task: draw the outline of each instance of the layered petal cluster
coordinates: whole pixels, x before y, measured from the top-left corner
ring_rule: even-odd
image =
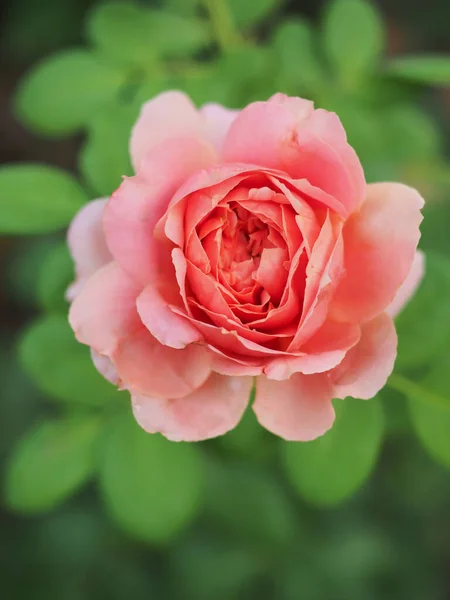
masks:
[[[72,301],[69,320],[79,341],[91,347],[94,364],[110,381],[130,391],[135,418],[147,432],[160,432],[171,440],[199,440],[220,435],[233,428],[244,413],[252,386],[257,386],[253,409],[262,426],[288,440],[311,440],[324,433],[334,423],[333,398],[371,398],[381,389],[392,370],[398,345],[392,318],[412,294],[423,273],[423,259],[417,252],[423,200],[415,190],[397,183],[366,184],[362,167],[336,114],[314,108],[310,101],[277,94],[266,102],[254,102],[238,113],[213,104],[198,109],[180,92],[166,92],[145,104],[131,135],[131,157],[137,175],[125,179],[111,198],[92,202],[80,211],[69,230],[69,244],[76,266],[77,279],[67,293]]]

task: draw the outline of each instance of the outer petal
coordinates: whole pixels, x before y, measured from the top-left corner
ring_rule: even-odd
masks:
[[[271,360],[264,369],[264,373],[271,379],[282,380],[289,378],[294,373],[299,372],[305,374],[323,373],[338,365],[345,357],[349,349],[356,345],[360,338],[360,328],[357,324],[343,323],[335,323],[327,320],[321,328],[302,348],[303,355],[282,357]]]
[[[69,289],[67,293],[68,300],[72,300],[79,291],[86,279],[101,267],[112,260],[112,256],[107,247],[102,227],[102,217],[108,198],[95,200],[82,207],[72,221],[68,231],[67,240],[70,252],[75,262],[75,269],[77,280]]]
[[[254,102],[243,109],[234,121],[224,142],[223,153],[224,159],[228,162],[239,162],[277,169],[282,169],[281,158],[282,144],[288,141],[299,124],[313,112],[313,106],[311,102],[305,101],[305,112],[298,118],[285,103],[269,102]]]
[[[231,110],[224,107],[219,104],[213,103],[209,103],[202,106],[200,110],[200,114],[203,120],[205,131],[205,136],[214,146],[219,153],[222,148],[223,142],[230,127],[235,118],[239,114],[239,110]]]
[[[348,396],[364,399],[369,399],[376,395],[385,384],[393,369],[397,351],[397,336],[391,317],[384,313],[362,326],[361,341],[349,351],[343,362],[330,372],[331,379],[334,383],[334,396],[340,398]]]
[[[143,285],[150,283],[161,269],[160,262],[162,253],[170,260],[166,247],[154,237],[153,232],[156,224],[166,210],[172,196],[183,181],[196,171],[212,165],[216,159],[215,151],[210,144],[191,138],[168,140],[152,150],[146,156],[139,174],[135,177],[126,179],[111,198],[106,208],[104,218],[104,226],[108,247],[115,258],[127,272]]]
[[[333,317],[341,320],[358,322],[372,319],[392,302],[399,288],[406,278],[411,268],[420,236],[419,226],[422,220],[421,209],[424,201],[416,190],[401,184],[381,183],[368,185],[368,196],[359,212],[352,216],[344,228],[344,260],[346,272],[337,289],[331,305]]]
[[[81,292],[75,299],[71,306],[69,313],[69,322],[78,340],[82,343],[88,345],[100,354],[110,357],[122,339],[141,325],[135,306],[139,288],[116,263],[112,262],[99,270],[86,282]]]
[[[180,350],[161,345],[146,329],[142,328],[132,333],[124,339],[111,358],[124,385],[134,394],[163,398],[180,398],[191,393],[202,385],[211,373],[211,365],[212,361],[209,351],[204,347],[197,344],[191,344],[185,348]]]
[[[423,252],[417,249],[411,269],[406,279],[399,289],[393,301],[386,310],[386,313],[393,317],[393,318],[398,315],[414,294],[420,284],[425,272],[425,256]]]
[[[120,385],[120,380],[116,370],[113,364],[109,358],[98,353],[94,350],[91,349],[91,357],[95,367],[100,374],[106,379],[110,382],[115,385]]]
[[[181,399],[161,399],[143,396],[133,396],[133,411],[136,419],[143,429],[151,433],[160,432],[171,441],[198,441],[219,436],[234,428],[239,421],[247,405],[253,379],[249,377],[229,377],[216,374],[212,374],[204,385],[191,394]]]
[[[331,402],[332,396],[332,387],[331,383],[326,375],[306,375],[294,374],[291,378],[281,382],[270,380],[263,376],[257,379],[256,399],[253,408],[259,422],[267,429],[273,433],[289,441],[311,441],[324,433],[332,426],[334,419],[334,410]]]
[[[198,137],[202,135],[202,120],[197,110],[189,98],[183,93],[179,91],[168,91],[158,95],[143,106],[139,117],[133,129],[130,141],[130,153],[134,169],[137,172],[145,155],[154,147],[167,139],[189,136]]]
[[[201,341],[202,337],[201,333],[186,319],[182,315],[174,313],[171,309],[170,303],[175,304],[177,301],[176,297],[174,302],[170,297],[164,296],[164,292],[155,285],[148,285],[137,299],[137,308],[140,316],[144,324],[151,333],[161,344],[180,349],[191,343]],[[180,299],[179,292],[178,293],[178,299]]]
[[[234,121],[224,143],[223,153],[226,160],[248,162],[285,171],[291,176],[298,179],[307,179],[310,184],[335,197],[349,214],[363,201],[366,186],[362,167],[354,151],[347,142],[345,132],[337,116],[324,110],[313,111],[312,103],[298,99],[291,99],[278,94],[266,102],[256,102],[246,107]]]
[[[238,357],[231,357],[226,355],[217,348],[210,346],[213,360],[213,371],[223,375],[234,376],[254,376],[261,375],[263,371],[263,364],[255,360],[252,365],[250,360],[243,361]]]

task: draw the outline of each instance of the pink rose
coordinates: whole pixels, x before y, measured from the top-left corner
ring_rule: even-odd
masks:
[[[239,423],[254,383],[257,391],[253,409],[262,426],[288,440],[311,440],[324,433],[334,422],[331,398],[371,398],[382,388],[393,368],[398,343],[391,315],[406,301],[421,277],[422,261],[415,258],[423,200],[415,190],[397,183],[366,184],[362,167],[336,114],[314,108],[311,102],[278,94],[266,102],[254,102],[238,113],[210,103],[197,111],[188,98],[180,92],[167,92],[146,103],[131,136],[131,156],[137,175],[126,179],[109,200],[98,200],[84,207],[74,220],[69,232],[69,244],[76,264],[77,280],[68,293],[73,300],[69,318],[78,340],[91,347],[96,367],[110,380],[130,391],[135,418],[147,432],[160,432],[171,440],[200,440],[225,433]]]

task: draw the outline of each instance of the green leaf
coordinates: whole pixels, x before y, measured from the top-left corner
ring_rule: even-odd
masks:
[[[17,234],[44,233],[56,230],[67,226],[74,215],[88,199],[83,189],[74,178],[64,171],[50,166],[33,164],[10,164],[0,167],[0,232]]]
[[[450,469],[450,413],[441,409],[432,408],[424,404],[410,401],[410,415],[416,433],[421,443],[430,457],[445,468]]]
[[[217,76],[225,80],[230,86],[231,96],[227,104],[232,107],[241,107],[250,102],[266,98],[278,91],[275,83],[276,63],[272,48],[257,46],[245,46],[236,48],[222,56],[217,63]]]
[[[197,448],[191,444],[170,442],[158,434],[148,434],[138,426],[131,414],[121,414],[112,420],[105,441],[104,453],[100,473],[100,486],[108,510],[117,523],[127,532],[137,538],[148,542],[163,543],[183,529],[195,516],[200,506],[203,480],[201,457]]]
[[[252,552],[234,540],[230,541],[208,535],[197,535],[191,536],[177,544],[171,549],[169,565],[169,574],[170,588],[174,593],[169,597],[185,600],[228,600],[246,597],[251,598],[258,598],[259,596],[241,594],[253,580],[261,578],[265,570],[264,558],[259,552]]]
[[[67,244],[64,242],[53,247],[49,252],[45,259],[39,267],[37,285],[37,298],[40,305],[44,310],[51,312],[67,313],[68,308],[68,304],[65,298],[65,293],[70,284],[74,279],[74,271],[73,260],[70,255]]]
[[[80,155],[80,170],[86,181],[98,195],[109,196],[121,183],[123,176],[129,176],[133,174],[129,154],[129,141],[132,129],[139,112],[132,106],[122,106],[116,105],[109,107],[93,120],[89,127],[88,136]]]
[[[22,439],[14,449],[6,473],[6,503],[13,509],[24,512],[39,512],[51,509],[66,499],[89,480],[95,469],[95,446],[99,430],[99,422],[91,416],[79,416],[57,421],[55,420],[41,422]]]
[[[10,451],[12,447],[23,434],[32,426],[37,416],[42,410],[42,399],[37,391],[18,364],[11,344],[11,334],[6,331],[0,336],[0,379],[2,383],[0,409],[0,464],[3,464],[4,458]]]
[[[93,406],[100,406],[109,404],[120,399],[115,388],[97,372],[91,361],[89,349],[85,346],[77,342],[65,316],[54,314],[39,318],[26,329],[19,343],[19,357],[24,368],[39,388],[53,398],[69,403],[83,404]]]
[[[226,451],[255,460],[266,462],[270,456],[276,452],[277,446],[277,438],[266,430],[259,424],[251,407],[254,400],[255,389],[254,387],[249,400],[249,405],[238,425],[226,434],[217,438],[217,444]]]
[[[284,0],[226,0],[232,13],[236,25],[242,28],[246,28],[255,25],[268,18],[275,10],[281,6]]]
[[[13,244],[7,252],[4,261],[4,283],[5,287],[8,291],[8,297],[16,306],[25,308],[29,312],[35,312],[37,301],[37,296],[36,292],[39,276],[39,272],[43,264],[47,259],[55,246],[55,236],[50,234],[46,236],[30,236],[27,238],[22,238],[17,243]]]
[[[158,66],[155,58],[182,57],[193,54],[203,48],[209,41],[210,35],[206,24],[199,19],[141,7],[133,3],[121,2],[114,2],[102,3],[95,5],[88,18],[87,25],[88,36],[97,48],[119,63],[127,63],[151,70]]]
[[[447,192],[442,196],[442,201],[435,201],[426,203],[423,211],[424,215],[424,219],[421,225],[421,230],[422,234],[421,241],[421,245],[424,250],[429,262],[429,254],[433,253],[437,253],[441,256],[450,256],[450,237],[448,233],[448,224],[450,221],[450,203],[445,200]],[[447,165],[444,165],[443,173],[449,178],[450,170]],[[447,191],[450,187],[448,183],[443,188]]]
[[[437,462],[450,469],[450,398],[449,379],[450,357],[446,356],[444,360],[440,361],[420,383],[420,387],[424,389],[424,395],[419,395],[414,389],[407,393],[409,400],[409,411],[414,430],[427,451]],[[435,396],[441,399],[440,404],[430,401],[429,395]]]
[[[208,465],[206,494],[205,517],[222,529],[224,533],[242,541],[252,543],[257,547],[270,549],[289,544],[295,536],[296,517],[289,499],[277,480],[269,473],[261,469],[243,462],[222,462],[211,460]]]
[[[430,363],[434,358],[440,355],[450,342],[450,260],[443,256],[429,252],[426,256],[425,276],[418,290],[414,296],[396,319],[396,326],[399,338],[398,355],[396,364],[397,368],[412,368]]]
[[[313,92],[322,85],[325,77],[322,66],[319,61],[317,56],[314,37],[314,32],[309,22],[300,18],[285,20],[275,29],[272,42],[277,59],[278,77],[281,89],[289,93],[295,93],[302,91]]]
[[[320,438],[306,443],[283,443],[281,447],[284,466],[288,477],[299,494],[312,503],[325,506],[336,504],[347,498],[358,489],[369,476],[376,462],[381,445],[384,426],[381,405],[377,399],[366,401],[347,398],[343,401],[335,401],[336,420],[332,428]]]
[[[239,98],[237,100],[235,90],[236,86],[234,80],[228,76],[226,78],[221,75],[221,64],[218,60],[217,62],[196,68],[193,72],[181,73],[175,84],[176,89],[184,91],[191,99],[198,106],[208,102],[216,102],[226,106],[235,108],[238,106]]]
[[[390,60],[387,66],[387,73],[400,79],[426,85],[433,85],[446,86],[450,85],[450,57],[445,55],[431,55],[425,55],[400,57]]]
[[[386,155],[393,161],[411,161],[437,157],[441,150],[442,140],[436,123],[425,111],[412,104],[401,104],[389,108],[379,113],[380,123],[385,144]]]
[[[168,10],[172,11],[176,13],[190,16],[195,13],[200,4],[201,4],[202,0],[165,0],[164,7]]]
[[[327,5],[323,23],[322,40],[325,52],[332,69],[337,71],[338,77],[345,87],[355,87],[359,80],[363,79],[373,71],[383,48],[383,26],[379,15],[373,4],[364,0],[334,0]]]
[[[50,135],[65,135],[73,133],[82,128],[103,106],[117,95],[125,80],[123,72],[86,50],[67,50],[53,55],[45,59],[24,76],[19,86],[15,100],[15,107],[18,118],[28,127],[38,133]]]

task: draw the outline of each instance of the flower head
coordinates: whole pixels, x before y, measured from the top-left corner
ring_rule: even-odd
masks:
[[[166,92],[145,104],[131,135],[131,157],[137,175],[125,179],[109,200],[98,200],[83,208],[69,230],[69,244],[76,264],[77,280],[71,288],[70,322],[79,341],[91,347],[97,368],[109,379],[130,391],[136,420],[149,432],[160,432],[171,440],[199,440],[223,434],[239,422],[254,382],[257,388],[253,408],[261,425],[288,440],[310,440],[324,433],[334,421],[332,398],[371,398],[382,388],[392,370],[398,342],[390,313],[406,301],[420,278],[422,262],[415,260],[423,200],[414,189],[395,183],[366,184],[362,167],[336,114],[314,108],[310,101],[277,94],[266,102],[254,102],[239,112],[210,104],[197,111],[188,98],[180,92]]]

